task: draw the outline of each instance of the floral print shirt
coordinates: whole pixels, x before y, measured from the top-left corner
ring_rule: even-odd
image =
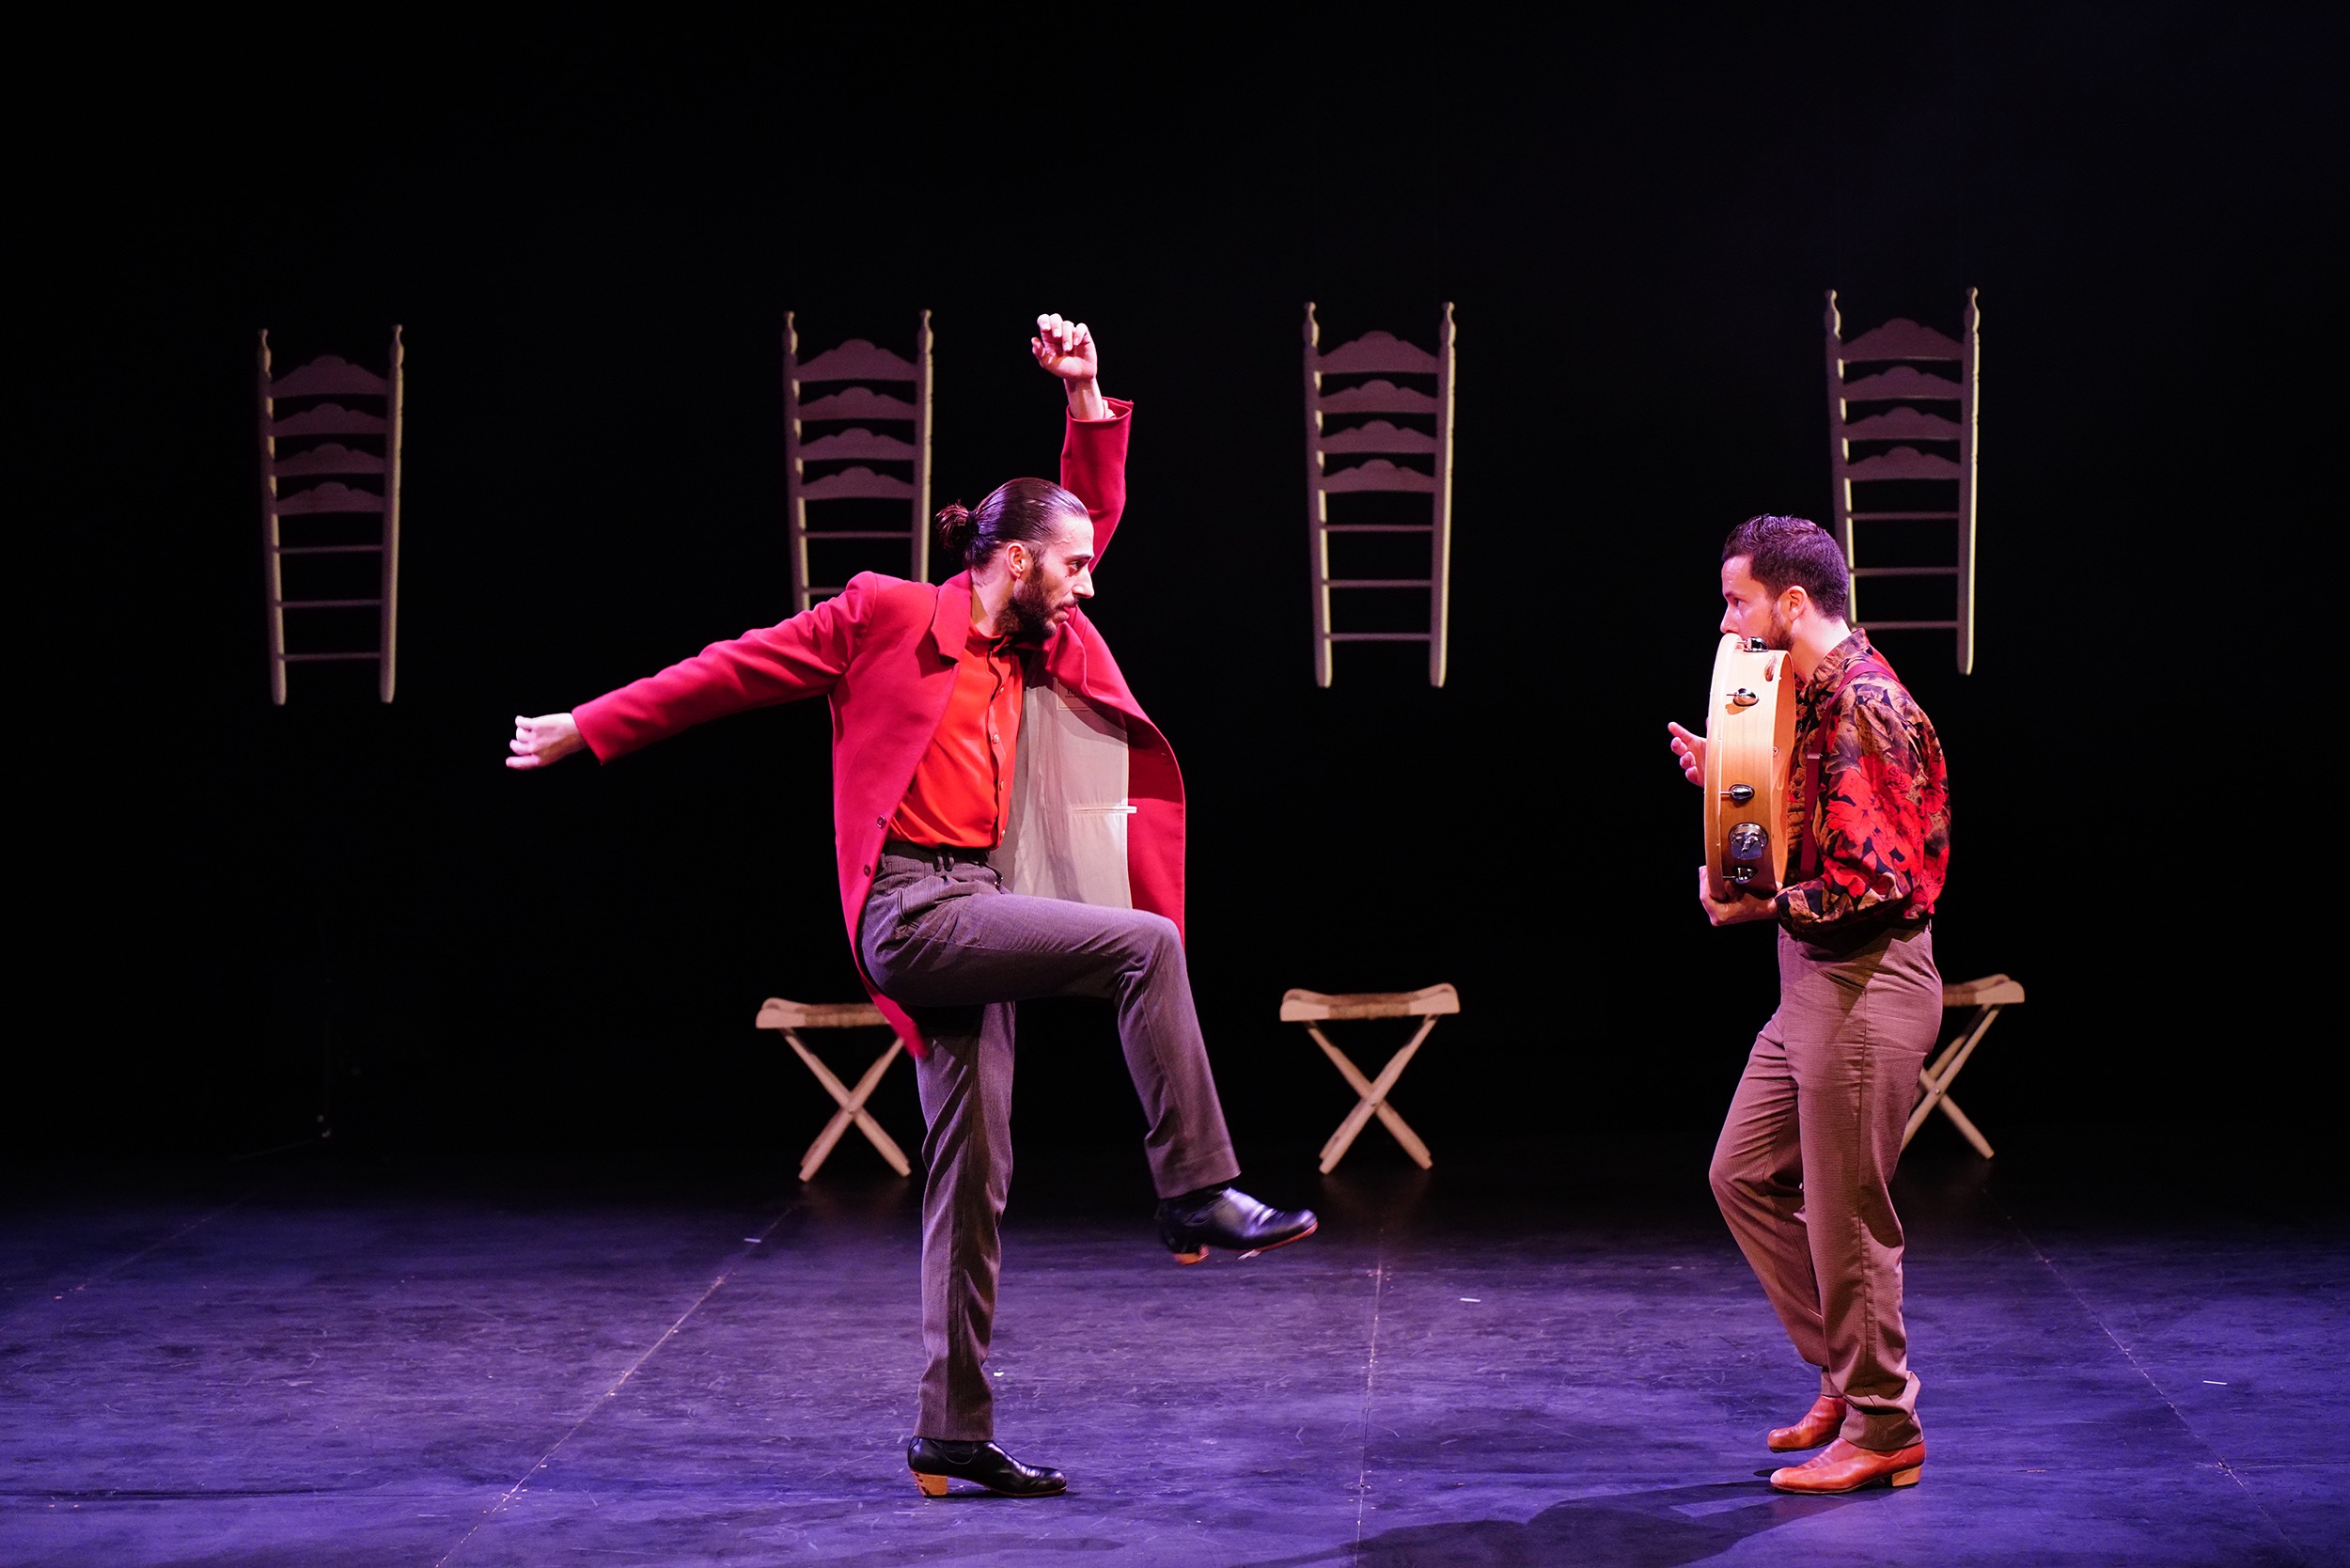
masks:
[[[1947,878],[1950,812],[1944,758],[1932,723],[1862,631],[1856,631],[1825,656],[1797,695],[1796,752],[1787,792],[1787,819],[1792,827],[1789,885],[1774,901],[1781,926],[1801,940],[1834,943],[1896,924],[1921,926],[1931,915]]]

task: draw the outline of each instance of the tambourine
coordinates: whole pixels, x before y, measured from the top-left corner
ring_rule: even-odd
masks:
[[[1765,649],[1762,640],[1725,633],[1716,654],[1707,712],[1704,818],[1709,893],[1716,902],[1728,902],[1741,893],[1768,898],[1784,886],[1789,849],[1785,805],[1793,754],[1796,701],[1786,652]]]

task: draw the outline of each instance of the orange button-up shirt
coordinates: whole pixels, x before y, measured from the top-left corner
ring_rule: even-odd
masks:
[[[891,837],[920,845],[992,849],[1001,843],[1010,802],[1024,691],[1025,667],[1010,635],[989,636],[974,626],[967,634],[946,712],[887,829]]]

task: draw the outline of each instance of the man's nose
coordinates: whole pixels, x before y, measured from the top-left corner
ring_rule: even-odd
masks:
[[[1082,599],[1089,599],[1094,596],[1094,590],[1089,568],[1079,572],[1073,588],[1073,595]]]
[[[1724,634],[1733,633],[1738,630],[1735,620],[1735,611],[1727,609],[1717,629]]]

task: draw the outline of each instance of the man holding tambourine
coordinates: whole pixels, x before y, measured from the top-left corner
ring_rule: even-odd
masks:
[[[1903,1231],[1888,1192],[1920,1067],[1941,1027],[1941,984],[1932,953],[1930,919],[1948,870],[1949,809],[1944,760],[1931,722],[1864,634],[1848,626],[1848,565],[1828,533],[1802,519],[1761,515],[1737,526],[1722,547],[1721,587],[1727,606],[1706,738],[1671,724],[1671,746],[1687,777],[1708,791],[1709,864],[1700,870],[1699,897],[1714,925],[1777,919],[1780,1005],[1757,1037],[1720,1136],[1709,1177],[1723,1214],[1801,1356],[1820,1371],[1819,1397],[1802,1419],[1765,1437],[1776,1452],[1828,1446],[1810,1462],[1776,1470],[1772,1484],[1789,1492],[1847,1492],[1871,1483],[1914,1484],[1926,1458],[1902,1315]]]

